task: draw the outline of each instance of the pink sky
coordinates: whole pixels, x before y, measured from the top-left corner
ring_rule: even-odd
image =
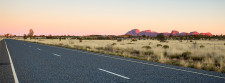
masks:
[[[224,1],[220,0],[187,0],[181,1],[177,0],[171,1],[162,0],[158,1],[157,0],[147,1],[144,0],[124,1],[117,0],[113,1],[112,0],[104,1],[99,0],[95,1],[84,0],[70,1],[58,1],[50,0],[46,1],[24,0],[11,1],[7,0],[0,0],[0,35],[8,33],[19,35],[27,34],[29,29],[33,29],[36,35],[42,35],[40,34],[49,35],[49,34],[56,35],[89,35],[93,34],[108,35],[121,35],[132,29],[149,30],[160,32],[170,32],[173,30],[177,30],[181,32],[189,32],[193,31],[204,32],[210,32],[213,34],[225,34],[225,11]]]

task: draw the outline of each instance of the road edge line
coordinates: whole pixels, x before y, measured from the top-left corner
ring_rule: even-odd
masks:
[[[14,67],[13,62],[11,58],[10,52],[9,52],[6,41],[4,39],[6,47],[8,54],[10,62],[11,68],[12,70],[15,83],[19,83],[16,72]]]

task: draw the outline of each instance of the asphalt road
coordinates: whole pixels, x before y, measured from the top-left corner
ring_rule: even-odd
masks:
[[[169,65],[160,63],[151,62],[140,60],[109,55],[78,50],[71,49],[52,46],[33,43],[15,40],[5,39],[0,44],[0,83],[13,82],[17,79],[21,83],[138,83],[156,83],[154,82],[172,83],[176,82],[181,83],[225,83],[225,74],[219,73],[220,72],[207,71],[195,69]],[[12,61],[13,63],[10,62],[10,56]],[[7,54],[7,47],[9,52]]]

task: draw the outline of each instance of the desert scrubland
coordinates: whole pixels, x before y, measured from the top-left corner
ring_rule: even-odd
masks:
[[[169,64],[181,66],[194,68],[212,71],[215,71],[225,73],[225,41],[221,40],[191,40],[193,41],[187,40],[180,41],[176,40],[168,40],[168,42],[160,42],[156,40],[140,40],[136,41],[126,40],[119,41],[115,40],[82,40],[82,41],[74,39],[68,39],[59,41],[59,39],[36,39],[29,40],[31,39],[27,39],[24,41],[36,42],[50,45],[54,45],[64,47],[77,49],[90,51],[108,54],[139,59]]]

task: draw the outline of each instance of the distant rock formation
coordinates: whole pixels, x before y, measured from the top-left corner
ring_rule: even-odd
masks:
[[[125,34],[126,35],[139,36],[143,36],[143,35],[147,36],[156,37],[158,34],[158,32],[156,32],[149,30],[145,30],[140,32],[139,29],[134,29],[130,31]],[[199,32],[195,31],[189,33],[185,32],[179,33],[180,32],[176,30],[172,30],[171,33],[165,32],[163,33],[165,37],[166,36],[170,36],[170,35],[175,36],[179,36],[194,35],[201,35],[214,36],[209,32],[205,33],[201,33],[199,34]]]
[[[146,36],[150,36],[151,32],[151,30],[144,30],[146,31],[142,31],[138,34],[141,36],[145,35]]]
[[[156,37],[158,34],[158,32],[153,32],[155,31],[151,32],[150,36],[152,37]]]
[[[194,32],[190,32],[189,35],[198,35],[200,34],[196,31],[192,31]]]
[[[163,36],[169,36],[171,34],[167,32],[162,33],[165,35]]]
[[[182,36],[186,36],[190,34],[186,32],[185,32],[183,32],[178,35]]]
[[[130,31],[125,34],[126,35],[138,36],[138,35],[140,31],[138,29],[134,29]]]
[[[172,30],[171,35],[175,36],[179,36],[179,31],[175,30]]]
[[[206,32],[208,33],[200,33],[200,35],[202,35],[213,36],[210,32]]]

